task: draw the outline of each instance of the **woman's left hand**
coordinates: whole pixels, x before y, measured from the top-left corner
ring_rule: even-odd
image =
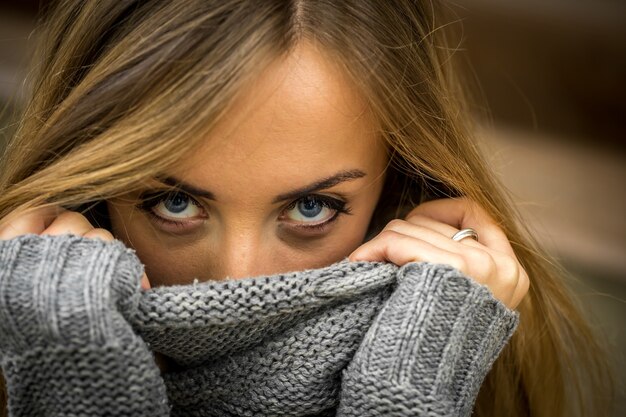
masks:
[[[395,219],[389,222],[379,234],[353,251],[348,257],[350,261],[388,261],[400,266],[410,262],[427,262],[451,265],[479,283],[487,286],[495,297],[511,309],[517,307],[529,289],[529,277],[517,259],[508,239],[492,218],[476,203],[464,197],[453,199],[449,198],[430,201],[417,206],[403,219]],[[456,242],[450,238],[462,228],[473,228],[478,234],[478,242],[469,237]]]

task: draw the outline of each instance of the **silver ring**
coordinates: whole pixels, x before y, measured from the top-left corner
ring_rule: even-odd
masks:
[[[457,241],[459,241],[465,238],[470,237],[475,240],[478,241],[478,234],[475,230],[470,228],[466,228],[459,231],[452,236],[452,240]]]

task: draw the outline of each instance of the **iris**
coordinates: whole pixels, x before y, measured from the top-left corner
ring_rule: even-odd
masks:
[[[308,196],[298,202],[298,208],[302,214],[308,217],[314,217],[320,213],[323,209],[323,205],[318,200],[311,196]]]
[[[171,195],[163,201],[165,208],[172,213],[176,213],[175,214],[183,212],[189,205],[189,197],[185,195],[180,193],[175,194]]]

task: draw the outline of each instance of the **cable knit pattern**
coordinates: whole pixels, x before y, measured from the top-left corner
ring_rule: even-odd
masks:
[[[69,235],[59,237],[31,235],[0,242],[0,362],[7,382],[10,416],[87,416],[136,415],[167,416],[170,408],[166,398],[166,388],[148,346],[133,330],[127,320],[136,313],[140,295],[140,283],[143,267],[134,254],[119,241],[108,243],[98,239],[90,239]]]
[[[118,241],[108,242],[69,235],[53,236],[26,235],[0,242],[0,362],[7,380],[10,416],[282,416],[469,416],[479,388],[489,368],[514,331],[519,317],[492,296],[489,291],[447,264],[411,263],[399,267],[389,263],[340,261],[328,267],[234,280],[214,281],[139,290],[143,266],[133,251]],[[151,350],[163,353],[178,365],[176,369],[160,375]]]
[[[352,361],[344,373],[343,385],[351,387],[342,391],[339,414],[348,416],[469,416],[480,386],[491,365],[512,333],[517,323],[510,311],[492,297],[487,287],[478,285],[451,267],[426,263],[408,263],[398,270],[398,285],[371,325]]]

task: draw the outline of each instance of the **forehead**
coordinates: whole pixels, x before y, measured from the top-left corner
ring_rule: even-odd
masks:
[[[370,178],[384,167],[385,153],[374,119],[363,97],[338,68],[313,45],[304,43],[283,59],[274,63],[242,91],[228,111],[203,142],[202,148],[193,154],[175,175],[199,186],[206,185],[215,193],[218,200],[231,195],[239,187],[259,187],[261,181],[265,190],[275,189],[277,194],[286,187],[305,185],[321,177],[331,175],[342,169],[366,169]]]

